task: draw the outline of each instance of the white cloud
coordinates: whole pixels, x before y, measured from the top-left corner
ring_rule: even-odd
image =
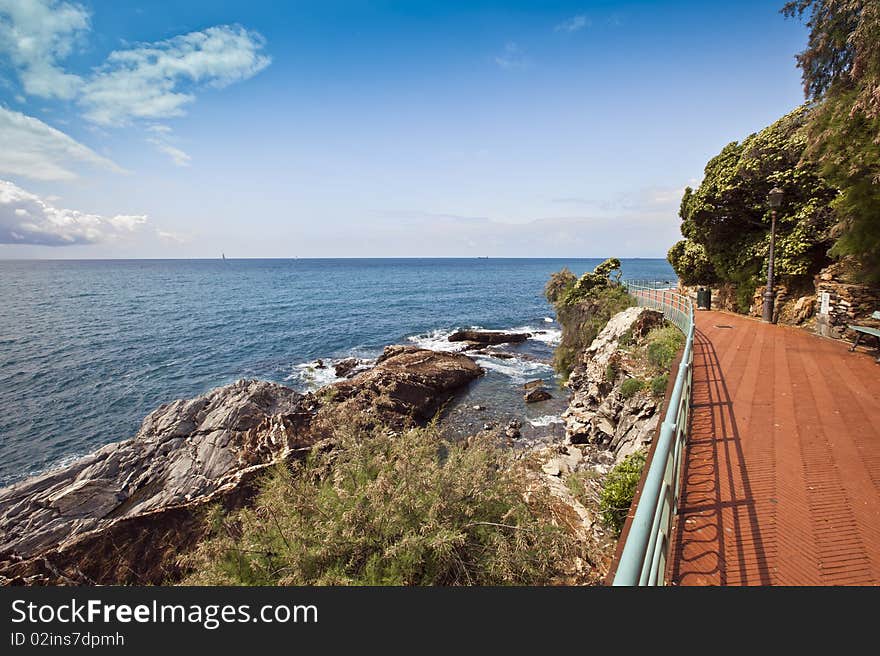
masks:
[[[237,26],[222,25],[174,37],[164,41],[142,44],[130,49],[114,51],[83,87],[80,99],[87,119],[101,125],[125,125],[136,119],[157,119],[184,115],[186,106],[195,100],[194,86],[222,87],[251,77],[269,65],[271,58],[261,52],[266,42],[259,33]]]
[[[169,156],[173,163],[179,167],[186,167],[190,165],[191,161],[191,156],[182,150],[160,139],[151,138],[146,140],[155,146],[161,152]]]
[[[109,217],[56,207],[46,200],[17,186],[12,182],[0,180],[0,244],[20,244],[58,246],[107,242],[135,232],[147,222],[146,215],[118,215]]]
[[[516,43],[512,42],[508,42],[505,46],[503,52],[494,58],[495,63],[502,68],[507,69],[523,69],[529,66],[530,61]]]
[[[586,27],[590,27],[592,23],[585,15],[577,15],[555,26],[555,31],[560,32],[574,33]]]
[[[55,97],[69,99],[75,96],[81,84],[80,77],[65,72],[57,63],[70,55],[77,43],[89,28],[89,13],[79,4],[54,0],[0,0],[0,54],[6,53],[17,73],[27,94],[47,98]]]
[[[84,164],[120,173],[125,171],[119,166],[58,130],[33,117],[0,107],[0,172],[40,180],[69,180],[78,177],[72,167]]]
[[[185,235],[169,231],[161,230],[156,230],[156,235],[161,239],[176,244],[184,244],[189,242],[189,238]]]
[[[156,147],[156,149],[170,157],[172,161],[176,166],[183,167],[189,166],[191,162],[191,156],[171,143],[174,140],[172,128],[167,125],[161,124],[153,124],[145,128],[155,136],[147,138],[146,141]]]

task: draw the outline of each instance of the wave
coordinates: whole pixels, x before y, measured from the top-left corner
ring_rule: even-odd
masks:
[[[28,471],[24,478],[28,478],[42,475],[55,470],[64,468],[95,451],[91,452],[75,452],[52,461],[44,466]],[[7,481],[6,479],[11,480],[11,477],[6,477],[0,484],[4,487],[13,484]]]
[[[467,346],[465,342],[449,342],[448,337],[460,329],[457,328],[453,329],[437,329],[424,333],[407,337],[406,339],[418,347],[437,351],[456,352],[464,351]],[[482,330],[482,327],[474,326],[469,329],[476,330]]]
[[[531,334],[530,340],[541,342],[554,347],[560,343],[562,335],[561,329],[544,327],[538,328],[529,325],[525,325],[509,329],[510,332],[525,332]]]
[[[527,360],[518,358],[498,359],[488,354],[474,353],[468,353],[485,369],[493,371],[509,377],[517,384],[523,384],[529,380],[537,378],[542,378],[547,374],[553,372],[553,367],[549,364],[532,360]]]
[[[317,361],[313,361],[295,365],[296,370],[285,378],[286,381],[299,381],[307,390],[312,391],[343,379],[336,376],[333,364],[325,361],[323,367],[319,367]]]
[[[455,352],[460,352],[466,349],[466,344],[462,342],[449,342],[448,337],[464,328],[456,327],[452,329],[436,329],[428,332],[406,337],[406,340],[422,348],[440,351]],[[550,346],[555,346],[560,343],[562,334],[561,329],[543,326],[539,328],[527,325],[501,329],[490,329],[508,333],[530,333],[530,340],[541,342]],[[474,325],[464,329],[469,330],[489,330],[477,325]],[[546,317],[543,321],[553,323],[553,319]]]
[[[555,424],[561,424],[565,422],[557,415],[543,415],[538,417],[526,420],[534,427],[546,427]]]

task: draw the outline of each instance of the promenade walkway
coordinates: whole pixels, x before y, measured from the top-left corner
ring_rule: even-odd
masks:
[[[806,331],[719,312],[698,312],[694,360],[694,392],[691,434],[685,455],[681,501],[667,568],[667,582],[682,585],[880,585],[880,366],[867,353],[849,353],[847,344],[818,337]]]

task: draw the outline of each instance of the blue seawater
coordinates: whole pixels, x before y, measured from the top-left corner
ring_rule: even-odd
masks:
[[[260,378],[307,390],[333,380],[332,368],[316,369],[315,359],[374,358],[389,343],[410,343],[443,346],[451,329],[476,326],[491,329],[527,328],[544,331],[519,348],[523,359],[483,361],[490,373],[468,396],[467,403],[493,397],[506,384],[516,391],[527,377],[553,378],[548,362],[559,329],[541,292],[550,273],[566,266],[577,274],[593,269],[600,259],[393,259],[0,261],[0,487],[89,452],[105,444],[134,436],[145,414],[173,399],[191,397],[240,378]],[[667,261],[659,259],[623,259],[624,279],[676,280]],[[559,399],[545,407],[523,410],[538,425],[546,425],[565,402]]]

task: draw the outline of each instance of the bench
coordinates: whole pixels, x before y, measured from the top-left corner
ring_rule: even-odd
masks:
[[[859,344],[863,335],[869,335],[875,337],[880,347],[880,328],[865,326],[853,325],[849,325],[848,328],[856,332],[857,334],[854,342],[849,350],[854,351]],[[874,311],[871,316],[874,319],[880,320],[880,311]],[[880,357],[876,360],[880,363]]]

